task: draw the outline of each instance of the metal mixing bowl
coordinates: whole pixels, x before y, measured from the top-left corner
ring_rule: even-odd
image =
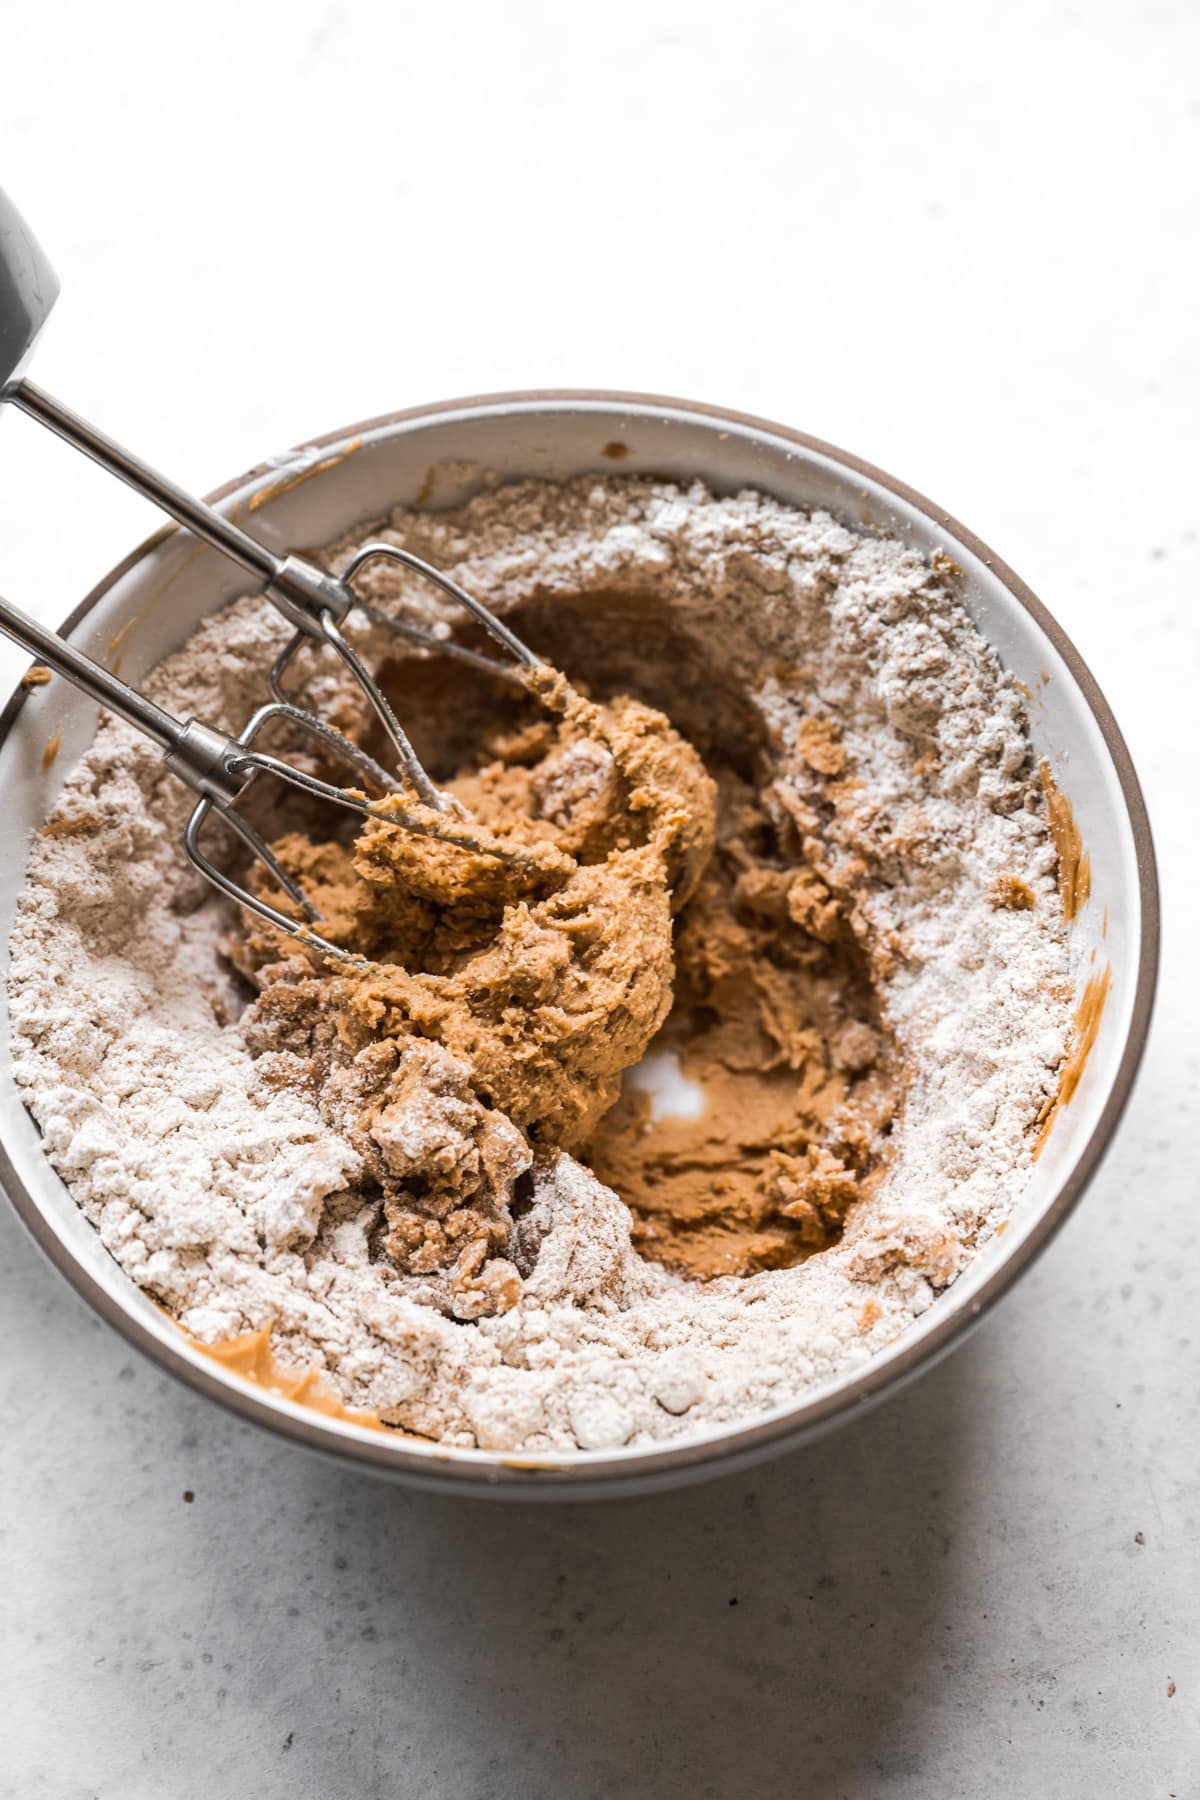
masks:
[[[850,526],[894,534],[926,555],[945,550],[963,570],[965,604],[1010,671],[1028,686],[1035,750],[1049,759],[1073,807],[1092,862],[1092,899],[1074,928],[1112,971],[1111,991],[1080,1088],[1058,1120],[1012,1220],[914,1326],[865,1367],[743,1424],[654,1447],[537,1458],[421,1445],[330,1419],[243,1382],[194,1349],[109,1256],[47,1161],[6,1065],[0,1075],[0,1181],[38,1243],[94,1309],[165,1369],[241,1416],[306,1446],[409,1483],[460,1492],[578,1497],[672,1485],[731,1470],[793,1447],[857,1413],[937,1361],[1026,1270],[1080,1198],[1118,1124],[1142,1052],[1157,973],[1158,895],[1150,831],[1136,775],[1110,710],[1077,651],[1037,599],[984,545],[932,503],[866,463],[781,426],[689,402],[608,393],[567,392],[483,397],[412,409],[342,431],[231,482],[218,496],[275,547],[317,547],[401,503],[446,507],[469,497],[483,479],[647,472],[703,481],[720,494],[751,486],[801,508],[826,507]],[[237,569],[172,527],[137,549],[78,606],[63,629],[97,657],[124,628],[122,673],[134,683],[245,584]],[[0,716],[0,850],[0,939],[6,945],[32,833],[44,822],[67,772],[94,734],[95,708],[59,681],[32,705],[19,689]],[[42,751],[53,730],[62,732],[61,754],[45,772]]]

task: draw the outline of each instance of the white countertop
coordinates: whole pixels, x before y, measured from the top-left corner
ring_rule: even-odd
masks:
[[[636,8],[464,0],[450,8],[308,0],[186,8],[73,1],[6,21],[0,177],[37,227],[66,284],[35,378],[201,491],[287,444],[404,403],[510,386],[604,385],[683,394],[773,416],[859,452],[931,494],[993,544],[1048,603],[1091,663],[1128,737],[1157,831],[1167,924],[1158,1016],[1135,1098],[1100,1178],[1046,1257],[964,1348],[913,1389],[814,1448],[746,1476],[666,1497],[563,1508],[417,1498],[260,1437],[156,1373],[88,1312],[0,1210],[0,1794],[102,1800],[428,1796],[433,1800],[685,1800],[820,1795],[822,1800],[1194,1796],[1200,1792],[1200,1261],[1197,1256],[1196,811],[1200,556],[1199,417],[1200,13],[1187,4],[740,4],[645,0]],[[0,592],[54,620],[155,521],[148,510],[24,419],[0,422]],[[24,660],[1,649],[5,688]]]

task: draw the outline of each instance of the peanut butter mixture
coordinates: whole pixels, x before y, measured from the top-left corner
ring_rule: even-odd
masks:
[[[880,1173],[879,1149],[898,1099],[894,1060],[878,1019],[865,966],[841,904],[800,856],[793,823],[784,812],[775,827],[761,798],[729,771],[720,777],[718,848],[677,928],[675,1008],[660,1045],[677,1056],[682,1074],[701,1089],[708,1102],[699,1117],[655,1116],[652,1097],[631,1086],[594,1135],[586,1160],[635,1209],[635,1240],[642,1252],[700,1278],[790,1265],[833,1242],[872,1169]]]
[[[268,1082],[305,1089],[360,1155],[380,1206],[372,1253],[429,1282],[430,1299],[461,1320],[506,1311],[521,1297],[523,1273],[513,1198],[534,1157],[560,1148],[578,1154],[632,1209],[642,1253],[696,1279],[792,1265],[832,1242],[875,1171],[897,1100],[896,1066],[846,906],[803,855],[804,824],[777,794],[714,759],[716,780],[662,712],[622,693],[597,705],[550,670],[536,671],[521,708],[508,695],[474,756],[444,782],[456,810],[438,817],[401,795],[385,799],[354,843],[308,829],[281,836],[272,848],[320,910],[322,934],[370,959],[365,968],[332,965],[246,921],[230,953],[261,993],[243,1028]],[[704,1097],[699,1117],[657,1116],[649,1093],[622,1080],[653,1047],[671,1051]],[[802,729],[799,753],[822,775],[841,777],[845,758],[834,729],[814,718]],[[446,841],[445,832],[474,835],[475,849]]]

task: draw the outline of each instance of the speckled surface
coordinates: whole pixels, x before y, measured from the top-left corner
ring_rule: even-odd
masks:
[[[201,489],[308,434],[409,401],[503,386],[595,384],[680,392],[775,416],[859,451],[939,499],[1004,553],[1074,635],[1126,728],[1158,833],[1166,907],[1164,985],[1145,1070],[1117,1144],[1082,1208],[1032,1275],[949,1363],[853,1428],[759,1472],[671,1496],[557,1509],[414,1497],[276,1445],[167,1382],[94,1320],[0,1212],[0,1671],[6,1680],[0,1795],[91,1800],[425,1796],[438,1800],[821,1796],[821,1800],[1194,1795],[1200,1792],[1200,1299],[1194,815],[1200,526],[1195,477],[1200,18],[1190,6],[852,3],[837,9],[668,3],[575,12],[521,0],[503,9],[214,3],[183,16],[122,0],[99,11],[70,0],[49,25],[31,8],[6,29],[6,55],[22,72],[0,120],[4,178],[51,248],[67,285],[36,376]],[[154,521],[146,510],[21,420],[0,423],[0,587],[33,611],[55,618]],[[336,216],[339,253],[386,227],[376,267],[347,287],[348,329],[329,335],[327,297],[290,277],[263,237],[306,244],[319,217]],[[0,648],[5,685],[22,660]]]

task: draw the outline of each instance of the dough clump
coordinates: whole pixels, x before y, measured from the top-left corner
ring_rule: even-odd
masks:
[[[243,1028],[266,1080],[309,1090],[326,1119],[352,1143],[382,1198],[379,1250],[407,1274],[429,1275],[435,1300],[464,1320],[509,1309],[521,1294],[521,1273],[506,1254],[513,1237],[512,1194],[538,1146],[572,1150],[584,1144],[620,1095],[623,1073],[640,1060],[670,1011],[674,985],[673,914],[692,897],[713,849],[716,789],[697,755],[660,712],[626,697],[597,706],[551,670],[537,670],[527,681],[550,715],[493,738],[486,759],[445,784],[460,814],[433,814],[402,794],[381,801],[354,844],[288,833],[272,849],[320,911],[322,935],[370,960],[365,967],[337,965],[302,947],[280,959],[280,938],[252,923],[230,948],[239,967],[261,990]],[[397,817],[475,838],[484,849],[467,848],[410,828]]]

